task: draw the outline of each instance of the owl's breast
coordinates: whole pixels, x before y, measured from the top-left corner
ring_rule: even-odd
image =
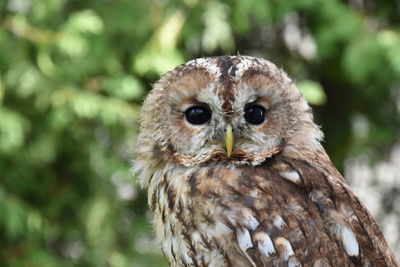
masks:
[[[296,184],[296,180],[300,178],[296,171],[287,169],[280,164],[267,164],[259,167],[245,166],[238,168],[226,168],[212,167],[201,169],[193,175],[189,181],[191,197],[193,202],[193,216],[196,229],[208,240],[217,240],[221,241],[215,246],[221,248],[230,260],[237,258],[238,252],[246,257],[247,262],[251,265],[274,265],[279,266],[288,262],[294,266],[302,263],[315,263],[325,266],[329,265],[328,254],[335,250],[333,257],[342,258],[342,262],[345,266],[348,258],[344,251],[339,249],[337,242],[329,237],[329,230],[326,225],[317,206],[313,204],[306,191]]]
[[[162,242],[164,253],[171,264],[201,266],[280,266],[284,265],[297,266],[308,264],[318,266],[348,266],[368,263],[368,258],[362,259],[359,244],[350,224],[346,221],[346,211],[341,211],[341,199],[335,199],[329,192],[325,192],[324,184],[316,186],[312,191],[305,185],[310,183],[307,176],[312,174],[314,180],[323,179],[320,174],[308,172],[285,161],[273,160],[259,166],[212,166],[176,171],[168,171],[164,173],[162,182],[152,192],[157,233]]]

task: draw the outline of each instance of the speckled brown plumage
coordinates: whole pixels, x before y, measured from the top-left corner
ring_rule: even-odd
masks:
[[[297,88],[284,72],[268,61],[256,58],[239,56],[226,56],[189,61],[163,76],[146,99],[143,108],[141,126],[134,169],[142,184],[148,191],[149,206],[153,213],[155,229],[164,254],[171,266],[398,266],[395,258],[376,223],[333,165],[321,145],[322,133],[312,120],[312,112]],[[206,105],[213,115],[208,122],[200,125],[194,125],[185,120],[185,110],[196,105]],[[265,121],[254,126],[243,118],[246,106],[254,103],[266,109]],[[227,125],[232,126],[235,143],[230,156],[223,142]]]

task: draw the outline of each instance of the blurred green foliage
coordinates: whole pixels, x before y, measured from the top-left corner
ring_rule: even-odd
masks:
[[[196,57],[237,53],[263,57],[284,68],[298,83],[305,96],[315,108],[316,118],[326,135],[325,147],[340,170],[346,157],[362,154],[373,160],[382,158],[399,135],[399,120],[397,106],[400,82],[400,6],[398,1],[376,1],[368,0],[350,1],[328,0],[270,1],[248,0],[157,0],[145,1],[111,0],[107,1],[93,0],[6,0],[0,2],[0,266],[159,266],[165,263],[153,238],[145,193],[138,189],[129,172],[141,101],[160,74],[188,60]]]

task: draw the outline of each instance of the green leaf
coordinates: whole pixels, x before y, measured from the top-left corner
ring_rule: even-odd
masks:
[[[305,99],[306,99],[309,104],[317,106],[321,106],[325,104],[327,99],[323,87],[318,83],[314,81],[308,80],[304,80],[300,82],[299,81],[298,86]]]
[[[120,77],[113,77],[106,81],[105,86],[105,91],[112,95],[125,100],[137,100],[142,97],[144,93],[144,89],[142,85],[139,80],[134,77],[130,76],[122,76]]]
[[[73,14],[69,19],[67,23],[67,30],[69,31],[85,33],[99,34],[103,31],[104,27],[102,19],[92,10],[84,10]]]
[[[5,108],[0,106],[0,152],[11,152],[15,149],[20,148],[23,144],[25,139],[25,135],[28,128],[28,124],[27,120],[17,113],[11,111]]]

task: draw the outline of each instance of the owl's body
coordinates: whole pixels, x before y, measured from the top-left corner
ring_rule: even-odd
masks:
[[[144,187],[148,189],[149,206],[153,212],[156,232],[164,253],[171,266],[397,266],[395,257],[388,247],[377,224],[332,164],[320,143],[322,133],[312,120],[311,110],[292,81],[272,63],[261,59],[238,56],[225,56],[191,61],[164,75],[144,102],[135,169]]]

